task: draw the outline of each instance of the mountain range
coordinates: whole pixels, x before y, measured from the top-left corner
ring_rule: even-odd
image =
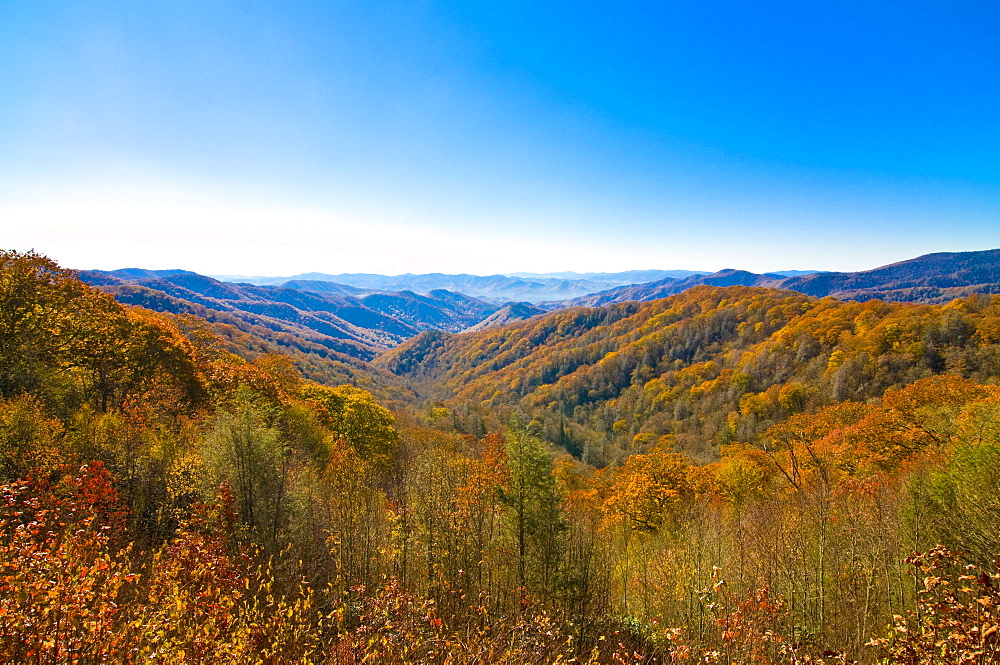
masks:
[[[440,273],[418,274],[406,274],[391,276],[363,273],[328,274],[324,273],[305,273],[289,277],[222,275],[212,276],[222,281],[257,285],[282,286],[294,285],[303,282],[325,282],[353,288],[363,292],[383,291],[388,292],[410,291],[421,293],[443,289],[498,303],[526,301],[532,303],[569,299],[620,286],[643,283],[670,278],[684,278],[703,273],[685,270],[635,270],[615,273],[519,273],[507,275],[498,274],[485,276],[466,274],[449,275]]]
[[[502,308],[498,305],[447,290],[433,290],[421,296],[409,290],[394,293],[370,292],[330,283],[298,280],[279,286],[263,286],[229,283],[188,271],[127,269],[112,271],[83,271],[80,278],[114,295],[119,301],[175,314],[193,313],[209,320],[222,320],[242,328],[257,326],[279,333],[291,333],[316,342],[334,351],[367,360],[424,330],[460,331],[483,320]]]
[[[551,275],[489,276],[432,274],[388,276],[359,274],[331,276],[312,272],[289,278],[252,278],[273,283],[228,282],[188,271],[131,269],[81,272],[80,278],[114,295],[119,301],[173,314],[195,314],[213,324],[224,325],[315,358],[367,361],[424,331],[474,332],[508,325],[553,311],[576,307],[597,307],[633,301],[646,302],[678,294],[697,286],[725,287],[734,286],[766,287],[843,300],[874,300],[941,303],[973,293],[1000,293],[1000,250],[931,254],[867,271],[792,274],[796,271],[760,274],[739,270],[725,270],[707,275],[685,271],[633,271],[625,273],[555,273]],[[652,281],[602,288],[612,282],[669,274]],[[584,295],[536,302],[545,294],[587,291]],[[502,294],[526,294],[535,300],[509,301]],[[335,277],[352,283],[329,281],[318,277]],[[445,283],[454,289],[438,288]]]
[[[935,253],[861,272],[822,272],[789,276],[785,273],[754,273],[741,270],[727,269],[708,275],[693,275],[682,278],[668,277],[648,283],[618,287],[572,299],[542,303],[542,307],[550,310],[576,306],[592,307],[628,301],[649,301],[678,294],[698,285],[719,286],[757,286],[792,290],[809,295],[821,297],[831,296],[843,300],[865,301],[875,299],[906,302],[941,303],[973,293],[1000,293],[1000,249],[973,252]]]

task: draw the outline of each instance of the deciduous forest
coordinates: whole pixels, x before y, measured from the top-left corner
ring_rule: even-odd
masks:
[[[121,303],[39,254],[5,251],[0,260],[0,661],[32,663],[509,663],[992,663],[1000,659],[1000,296],[975,294],[939,305],[845,301],[768,288],[698,286],[665,299],[565,310],[474,333],[424,332],[370,362],[339,357],[326,364],[276,333]]]

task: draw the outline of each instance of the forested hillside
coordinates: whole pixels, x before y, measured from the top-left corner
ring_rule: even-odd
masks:
[[[330,360],[310,379],[302,375],[321,354],[289,342],[291,356],[272,353],[268,336],[230,324],[124,305],[37,254],[0,254],[0,661],[39,663],[423,663],[432,664],[615,663],[991,663],[1000,658],[1000,576],[994,560],[1000,548],[1000,297],[973,296],[938,306],[822,299],[774,289],[700,287],[666,300],[577,309],[472,333],[426,332],[379,359],[380,370],[359,360]]]
[[[737,441],[755,443],[768,427],[789,416],[845,400],[864,402],[879,398],[886,391],[938,373],[953,373],[985,382],[1000,376],[1000,299],[974,295],[941,307],[872,301],[863,303],[813,298],[788,291],[742,287],[714,288],[699,286],[667,299],[644,303],[626,303],[594,309],[577,308],[495,330],[472,334],[425,333],[379,358],[377,364],[414,381],[428,396],[514,410],[535,421],[541,432],[589,462],[602,466],[668,436],[675,449],[705,462],[717,458],[721,446]]]

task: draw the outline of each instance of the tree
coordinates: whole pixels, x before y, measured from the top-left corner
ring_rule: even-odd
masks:
[[[522,592],[539,590],[544,599],[548,599],[554,587],[566,525],[561,509],[562,494],[553,475],[554,463],[545,443],[522,427],[515,426],[508,429],[506,436],[506,449],[510,480],[500,490],[501,499],[511,510],[517,553],[518,582]]]
[[[277,545],[278,532],[285,519],[286,484],[290,451],[274,424],[277,413],[265,404],[248,388],[237,389],[232,400],[216,415],[213,428],[206,440],[205,458],[212,473],[211,482],[215,487],[223,480],[230,484],[235,495],[237,508],[244,523],[271,545]]]
[[[391,463],[393,452],[399,442],[399,435],[394,427],[394,418],[389,410],[377,403],[371,393],[347,384],[335,388],[311,384],[302,389],[301,396],[311,402],[323,420],[337,436],[353,447],[358,455],[376,468],[387,470]]]
[[[55,262],[33,252],[23,253],[3,249],[0,253],[0,396],[10,397],[24,391],[40,392],[46,383],[65,366],[71,353],[87,335],[88,314],[101,299],[89,286],[73,278],[72,272],[61,269]]]
[[[44,474],[66,461],[60,445],[63,434],[63,426],[56,420],[48,417],[39,401],[32,396],[24,395],[7,401],[0,401],[0,477],[8,481],[26,477],[33,472]]]
[[[159,386],[179,389],[189,401],[197,401],[201,395],[201,384],[195,368],[191,346],[178,330],[159,315],[137,309],[126,309],[111,297],[74,278],[73,273],[60,268],[52,261],[37,254],[0,251],[0,397],[10,397],[26,392],[42,396],[66,408],[74,402],[70,393],[75,391],[100,411],[120,407],[128,397],[156,391]]]
[[[684,456],[657,447],[649,453],[629,456],[622,466],[614,470],[606,507],[608,511],[626,517],[634,528],[649,531],[656,531],[672,521],[674,509],[691,490],[686,471],[687,465]]]

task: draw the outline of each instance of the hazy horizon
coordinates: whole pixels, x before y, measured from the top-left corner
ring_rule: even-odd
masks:
[[[448,276],[469,275],[481,277],[500,276],[529,278],[568,279],[597,279],[602,276],[615,276],[630,273],[657,272],[709,275],[725,270],[744,270],[761,274],[781,274],[792,276],[828,272],[862,272],[876,269],[892,264],[878,264],[854,271],[848,270],[831,270],[783,268],[754,271],[737,265],[732,265],[711,269],[663,268],[629,268],[619,271],[588,271],[554,270],[543,272],[515,271],[501,272],[476,272],[472,271],[450,272],[432,269],[425,272],[385,272],[355,271],[329,272],[318,270],[302,270],[292,273],[283,274],[202,272],[178,266],[162,268],[154,268],[138,265],[122,265],[118,267],[97,267],[63,266],[77,270],[93,270],[111,272],[118,270],[129,270],[190,271],[224,281],[236,279],[261,279],[278,280],[298,279],[313,275],[338,276],[365,276],[400,277],[430,275],[443,275]],[[999,248],[981,248],[967,251],[987,251]],[[917,256],[905,257],[903,261],[918,258]]]
[[[329,273],[310,270],[287,275],[236,274],[201,272],[178,267],[168,268],[147,268],[143,266],[129,265],[116,268],[97,267],[81,268],[77,266],[63,266],[73,270],[91,270],[103,272],[113,272],[121,270],[147,270],[164,272],[175,271],[193,272],[224,281],[241,278],[254,279],[296,279],[311,275],[340,276],[363,276],[398,277],[433,275],[455,276],[466,275],[481,277],[502,276],[515,278],[562,279],[598,279],[602,276],[615,276],[630,273],[656,272],[677,273],[686,273],[690,275],[708,275],[725,270],[743,270],[743,268],[731,266],[714,270],[696,270],[661,268],[630,269],[616,272],[578,271],[524,272],[444,272],[440,271],[391,273],[354,272]],[[845,272],[843,271],[832,271],[785,269],[761,271],[761,274],[810,274],[822,272]]]

